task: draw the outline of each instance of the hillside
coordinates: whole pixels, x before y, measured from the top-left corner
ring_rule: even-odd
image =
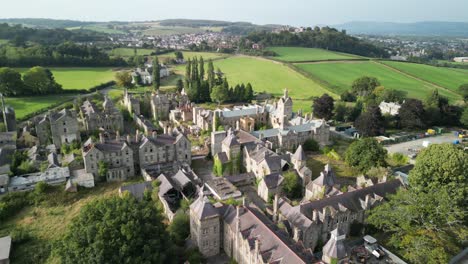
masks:
[[[350,89],[353,81],[362,76],[369,76],[378,78],[381,83],[385,88],[405,91],[409,97],[420,99],[424,99],[431,90],[437,87],[428,82],[407,75],[377,62],[356,62],[351,61],[347,62],[296,64],[299,69],[303,70],[318,80],[334,92],[338,94]],[[449,98],[452,102],[460,100],[461,96],[452,91],[443,88],[438,91],[443,95]]]
[[[340,53],[322,49],[313,48],[291,47],[268,47],[267,50],[275,52],[278,56],[271,57],[274,59],[287,62],[299,62],[316,61],[339,60],[347,60],[364,59],[361,57],[351,54]]]
[[[360,34],[383,35],[402,35],[425,36],[468,36],[468,22],[438,22],[434,21],[410,23],[375,22],[356,21],[337,25],[333,27],[346,30],[349,34]]]

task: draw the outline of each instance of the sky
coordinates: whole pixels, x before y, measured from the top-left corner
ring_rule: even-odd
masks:
[[[158,20],[172,18],[207,19],[234,21],[245,21],[260,24],[278,24],[298,26],[331,25],[354,21],[405,22],[430,21],[451,21],[468,22],[468,0],[322,0],[180,0],[2,0],[0,7],[0,18],[48,18],[90,21],[141,21]]]

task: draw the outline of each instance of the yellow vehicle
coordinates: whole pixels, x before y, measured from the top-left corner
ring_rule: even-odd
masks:
[[[437,132],[433,129],[428,129],[427,132],[427,134],[431,135],[435,135],[436,133]]]

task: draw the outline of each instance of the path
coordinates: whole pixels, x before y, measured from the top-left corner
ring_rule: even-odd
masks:
[[[412,149],[416,150],[421,149],[424,147],[422,145],[424,141],[427,141],[431,143],[429,144],[435,144],[450,143],[457,139],[458,139],[454,134],[450,133],[446,133],[439,136],[430,137],[409,141],[395,144],[391,145],[385,146],[389,153],[393,154],[394,153],[401,153],[405,155],[407,155],[411,153],[412,152],[407,149]]]

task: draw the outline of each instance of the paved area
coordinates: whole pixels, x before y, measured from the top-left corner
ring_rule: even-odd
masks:
[[[431,144],[452,143],[454,140],[459,139],[452,133],[446,133],[448,134],[443,134],[439,136],[425,138],[396,144],[390,145],[385,147],[388,151],[390,153],[396,153],[398,152],[407,155],[411,153],[415,152],[410,150],[418,150],[423,149],[423,142],[427,140]]]

